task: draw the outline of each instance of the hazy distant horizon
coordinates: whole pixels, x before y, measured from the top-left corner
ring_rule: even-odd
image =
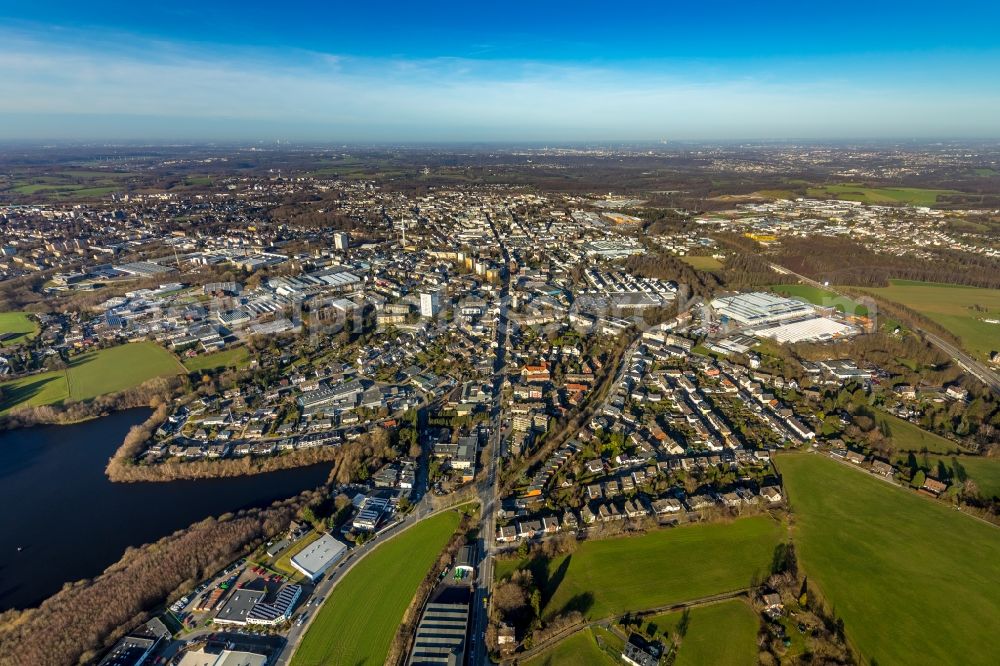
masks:
[[[46,138],[0,139],[0,148],[35,149],[109,148],[181,148],[255,149],[264,150],[297,149],[332,150],[336,149],[363,150],[396,149],[405,150],[552,150],[574,150],[587,151],[604,150],[669,152],[674,149],[795,146],[800,147],[857,148],[925,148],[933,146],[959,146],[986,145],[1000,143],[1000,133],[996,136],[969,137],[951,136],[918,138],[910,137],[762,137],[758,138],[676,139],[663,140],[643,139],[532,141],[506,140],[444,140],[436,141],[402,140],[306,139],[296,140],[253,137],[222,139],[201,139],[140,137],[127,139],[110,137],[88,139]]]
[[[1000,137],[1000,6],[966,1],[935,10],[933,26],[918,3],[883,2],[856,18],[787,2],[758,7],[722,2],[709,7],[647,6],[641,3],[512,3],[500,8],[445,2],[418,9],[402,2],[380,5],[377,15],[360,5],[297,7],[254,2],[180,3],[158,6],[102,0],[84,5],[59,1],[0,8],[0,140],[254,141],[269,140],[380,143],[721,141],[798,140],[931,140],[943,137],[972,139]]]

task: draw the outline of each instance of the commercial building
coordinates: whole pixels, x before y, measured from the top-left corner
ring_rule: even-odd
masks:
[[[779,343],[791,343],[811,341],[825,341],[850,336],[858,332],[855,328],[830,319],[819,317],[815,317],[808,319],[784,323],[756,330],[756,335],[773,339]]]
[[[334,242],[336,250],[345,250],[349,248],[350,242],[350,238],[348,234],[343,232],[339,232],[334,234]]]
[[[417,629],[413,647],[408,662],[408,666],[417,666],[437,664],[451,665],[463,663],[469,608],[468,604],[460,603],[428,603]]]
[[[378,497],[367,497],[359,508],[358,512],[351,525],[356,529],[367,531],[373,531],[377,528],[383,517],[389,508],[389,499]]]
[[[321,537],[291,558],[291,564],[299,571],[314,581],[318,578],[334,564],[342,558],[346,552],[347,546],[329,534],[323,534]]]
[[[236,589],[230,596],[227,602],[214,618],[215,624],[222,624],[243,625],[247,623],[248,616],[253,609],[266,595],[266,590],[248,589]]]
[[[743,326],[762,326],[792,319],[809,317],[815,314],[815,309],[809,304],[763,292],[755,292],[713,299],[711,306],[724,322],[731,321]]]
[[[172,634],[158,618],[154,618],[125,636],[118,641],[112,649],[101,661],[99,666],[143,666],[143,664],[150,663],[151,656],[159,645],[164,641],[169,642]]]
[[[286,585],[281,588],[272,600],[259,602],[247,615],[247,623],[252,624],[269,626],[279,624],[290,619],[295,604],[301,596],[302,588],[297,585]]]
[[[185,652],[175,666],[266,666],[269,658],[265,655],[248,652],[227,650],[223,649],[216,651],[206,647],[201,649]]]

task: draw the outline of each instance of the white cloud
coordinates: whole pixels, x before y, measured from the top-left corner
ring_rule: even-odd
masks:
[[[228,49],[205,50],[182,44],[141,42],[126,38],[113,42],[83,43],[77,35],[39,36],[0,33],[0,137],[37,137],[49,127],[53,136],[91,135],[108,127],[88,120],[103,117],[128,117],[121,129],[137,136],[206,138],[197,121],[213,132],[225,121],[248,137],[257,132],[303,138],[410,140],[518,139],[533,140],[875,136],[999,135],[1000,102],[995,92],[953,90],[947,95],[927,95],[923,90],[874,80],[863,84],[831,77],[806,83],[783,82],[777,74],[724,76],[724,68],[694,63],[646,63],[639,67],[574,66],[516,61],[362,59],[326,54]]]

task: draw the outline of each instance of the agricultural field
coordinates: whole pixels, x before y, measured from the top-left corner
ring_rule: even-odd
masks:
[[[723,266],[722,262],[712,256],[704,255],[686,255],[679,258],[697,270],[708,271],[713,271],[720,270]]]
[[[461,515],[456,511],[448,511],[427,519],[380,545],[352,569],[336,586],[311,624],[292,660],[292,666],[310,666],[314,665],[345,666],[379,665],[384,663],[397,628],[417,588],[458,526]]]
[[[497,577],[507,576],[518,567],[529,567],[542,590],[543,615],[550,617],[566,611],[578,610],[590,618],[600,618],[692,600],[747,587],[755,573],[766,573],[782,531],[781,525],[766,515],[736,520],[728,524],[693,525],[653,531],[642,536],[582,542],[573,554],[546,561],[499,561],[496,569]]]
[[[67,374],[70,396],[75,401],[91,399],[100,395],[121,391],[138,385],[154,377],[178,374],[184,370],[175,357],[161,346],[151,342],[140,342],[84,353],[72,359]]]
[[[892,445],[897,451],[910,452],[919,452],[924,451],[941,454],[956,453],[960,451],[957,444],[936,434],[923,429],[917,425],[880,410],[877,414],[877,421],[888,424]]]
[[[6,415],[11,409],[21,406],[34,407],[61,403],[69,398],[69,391],[65,371],[56,371],[33,375],[19,379],[7,381],[0,384],[0,417]]]
[[[598,644],[593,630],[586,628],[574,634],[543,653],[521,663],[527,666],[560,666],[564,664],[572,664],[576,666],[613,666],[621,662],[602,649]]]
[[[815,305],[827,307],[833,306],[839,311],[859,316],[868,316],[868,310],[866,306],[851,299],[840,296],[834,292],[809,285],[795,284],[780,284],[770,286],[771,290],[783,296],[804,300]]]
[[[801,194],[794,191],[786,189],[765,189],[763,190],[759,190],[752,193],[752,196],[769,199],[776,199],[793,200],[802,196]]]
[[[15,407],[23,405],[34,406],[58,404],[67,400],[80,401],[89,400],[97,396],[129,389],[155,377],[178,374],[184,371],[173,355],[155,343],[143,342],[123,345],[81,354],[71,359],[70,365],[66,370],[45,373],[3,383],[3,396],[0,405],[0,415],[5,414]]]
[[[204,354],[185,359],[182,363],[188,372],[198,372],[228,368],[245,368],[249,361],[249,351],[245,346],[241,346],[212,353]]]
[[[0,312],[0,347],[16,344],[32,337],[37,333],[38,329],[37,325],[30,319],[28,314],[23,312],[9,311],[11,312]]]
[[[964,193],[954,190],[948,190],[900,187],[895,188],[875,187],[866,187],[862,185],[847,183],[811,187],[807,189],[807,196],[822,199],[836,199],[854,201],[870,204],[907,204],[917,206],[933,206],[938,202],[938,198],[943,195],[963,195]]]
[[[15,200],[26,197],[33,199],[61,200],[66,199],[99,198],[114,192],[124,191],[127,180],[135,174],[126,172],[77,169],[61,169],[53,171],[39,172],[29,170],[16,172],[0,182],[0,198]]]
[[[991,351],[1000,351],[1000,324],[985,322],[986,318],[1000,320],[1000,289],[988,289],[946,284],[904,280],[892,280],[889,287],[864,289],[869,292],[909,307],[939,324],[959,338],[964,348],[981,360],[987,360]]]
[[[674,663],[678,666],[709,664],[720,666],[752,666],[757,663],[756,636],[760,621],[756,614],[744,600],[735,599],[718,603],[690,608],[686,628]],[[655,626],[655,632],[664,633],[671,637],[675,635],[684,615],[683,610],[647,618],[646,622]]]
[[[751,666],[756,663],[756,635],[759,624],[758,617],[745,601],[736,599],[691,608],[674,663],[680,666],[710,664],[721,666]],[[619,663],[618,655],[623,647],[621,639],[599,626],[579,631],[545,652],[524,662],[525,666],[554,666],[562,664],[576,664],[582,666],[601,666]],[[684,617],[683,610],[644,618],[642,629],[668,647]]]
[[[776,458],[796,520],[792,534],[800,568],[845,623],[847,638],[866,663],[893,664],[935,663],[992,664],[1000,651],[1000,636],[994,619],[1000,617],[1000,595],[996,594],[1000,571],[1000,530],[910,491],[893,486],[859,470],[816,454],[785,454]],[[942,617],[943,603],[947,608],[947,618]]]

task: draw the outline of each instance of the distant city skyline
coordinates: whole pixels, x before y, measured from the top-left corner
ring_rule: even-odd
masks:
[[[629,3],[509,3],[497,8],[462,3],[298,6],[251,2],[177,3],[161,6],[99,1],[82,5],[61,1],[0,7],[0,140],[257,140],[373,142],[555,142],[755,139],[1000,138],[1000,7],[986,2],[959,2],[947,6],[892,2],[851,12],[777,2],[766,8],[720,2],[705,8]]]

